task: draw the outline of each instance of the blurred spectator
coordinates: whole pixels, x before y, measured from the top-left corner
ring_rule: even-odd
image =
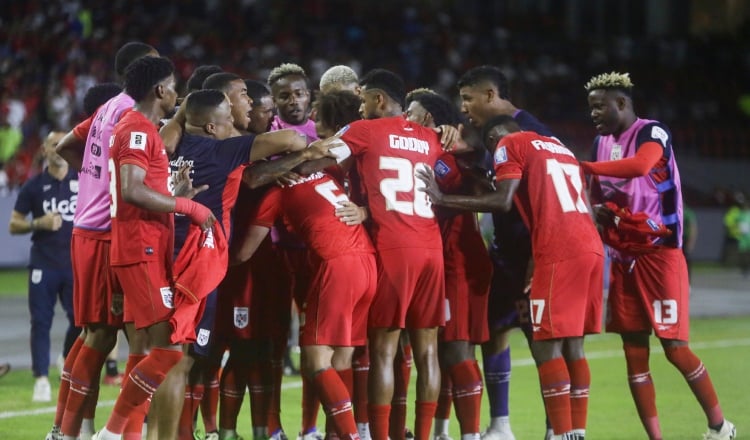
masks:
[[[741,207],[746,204],[744,195],[741,191],[737,191],[732,194],[731,204],[724,216],[723,220],[725,228],[725,238],[722,253],[722,263],[726,265],[732,264],[737,253],[738,249],[738,243],[740,234],[739,225],[739,218],[742,211]]]
[[[23,135],[20,129],[11,125],[8,120],[9,112],[7,108],[0,108],[0,168],[2,168],[17,152],[23,140]]]

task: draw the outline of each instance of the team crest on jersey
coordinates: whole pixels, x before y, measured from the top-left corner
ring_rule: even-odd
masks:
[[[247,327],[249,320],[249,307],[234,307],[234,326],[239,329],[243,329],[243,328]]]
[[[146,143],[147,137],[146,133],[142,132],[131,132],[129,148],[133,149],[146,150]]]
[[[79,189],[79,184],[78,180],[70,180],[69,183],[69,187],[70,191],[74,193],[78,193]]]
[[[622,159],[623,155],[622,150],[622,146],[618,144],[614,144],[612,147],[610,154],[610,160],[618,160]]]
[[[205,347],[209,342],[210,338],[210,330],[202,328],[200,328],[197,335],[196,342],[199,346]]]
[[[171,309],[174,308],[173,299],[173,294],[170,287],[162,287],[160,288],[160,292],[162,299],[163,305],[167,308]]]
[[[40,269],[33,269],[31,273],[31,282],[34,284],[38,284],[41,282],[42,278],[42,270]]]
[[[501,164],[507,162],[508,159],[507,154],[507,150],[505,146],[500,146],[502,147],[497,148],[494,154],[494,163],[497,164]]]
[[[439,160],[435,163],[434,170],[436,175],[442,178],[446,176],[451,170],[451,169],[446,163],[441,160]]]

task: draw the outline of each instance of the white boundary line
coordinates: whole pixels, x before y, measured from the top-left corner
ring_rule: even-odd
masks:
[[[718,349],[729,348],[743,346],[750,346],[750,339],[727,339],[723,340],[690,343],[690,347],[695,350]],[[0,412],[0,419],[8,419],[12,418],[54,413],[57,410],[55,406],[17,411],[8,411]],[[600,351],[586,352],[586,359],[600,359],[613,358],[622,356],[622,350],[606,350]],[[529,358],[523,358],[512,361],[512,367],[530,366],[535,365],[533,359]],[[301,388],[302,384],[301,380],[292,382],[286,382],[282,384],[282,390]],[[101,408],[112,407],[116,401],[113,400],[99,401],[96,407]],[[654,345],[651,350],[652,353],[662,353],[663,351],[660,345]]]

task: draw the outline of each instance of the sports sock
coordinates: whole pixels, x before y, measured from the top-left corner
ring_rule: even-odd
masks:
[[[389,433],[391,440],[403,440],[405,436],[407,403],[407,395],[410,377],[412,362],[412,352],[410,343],[400,346],[394,361],[394,390],[391,405],[391,409],[389,423]]]
[[[332,368],[328,368],[315,374],[311,380],[312,385],[315,387],[316,393],[325,409],[328,418],[334,426],[339,438],[355,440],[359,438],[357,427],[353,415],[350,396],[346,386],[340,375]],[[348,374],[351,375],[351,369]]]
[[[388,440],[389,422],[389,418],[391,410],[391,405],[377,405],[370,403],[368,406],[368,410],[371,436],[372,440]]]
[[[123,437],[130,436],[135,437],[141,433],[146,415],[150,406],[150,402],[148,401],[137,407],[129,416],[123,432]],[[121,386],[124,386],[125,381],[129,380],[130,374],[135,366],[144,359],[147,355],[138,353],[140,354],[129,354],[127,361]]]
[[[194,401],[193,390],[193,385],[187,384],[185,388],[184,399],[184,404],[182,405],[182,409],[178,426],[178,440],[189,440],[192,436],[194,426],[193,409],[197,407],[198,402]]]
[[[270,369],[271,379],[269,386],[266,390],[268,401],[267,428],[269,435],[281,429],[280,410],[280,398],[281,384],[283,376],[283,351],[280,357],[274,357],[268,365]]]
[[[654,439],[661,439],[662,437],[656,406],[655,389],[649,369],[649,347],[626,343],[624,343],[623,348],[626,360],[629,386],[639,416],[649,438]]]
[[[248,381],[248,369],[246,363],[238,362],[232,358],[230,353],[230,357],[222,372],[220,383],[220,398],[219,429],[236,430],[238,418]],[[262,426],[265,426],[265,416],[268,410],[265,408],[259,414],[263,415],[261,421],[258,420],[258,405],[253,404],[252,389],[251,391],[251,418],[253,426],[256,426],[256,422],[260,422]],[[262,384],[259,391],[262,394]]]
[[[574,430],[585,430],[587,418],[587,411],[591,378],[590,370],[586,358],[582,358],[577,360],[567,363],[568,370],[570,377],[570,398],[572,426]]]
[[[99,386],[99,379],[106,354],[85,345],[80,347],[70,374],[70,387],[61,425],[61,432],[65,435],[79,436],[84,409],[86,405],[86,401],[91,397],[98,396],[97,390]]]
[[[221,365],[211,365],[204,373],[204,385],[203,399],[199,401],[205,432],[212,432],[217,431],[217,417],[219,398],[219,390],[218,371]]]
[[[367,408],[368,404],[367,385],[369,374],[369,351],[366,346],[362,348],[355,349],[355,355],[352,361],[354,387],[352,395],[352,400],[355,419],[358,424],[367,424],[369,420]]]
[[[681,346],[671,347],[665,349],[665,353],[667,358],[684,376],[696,398],[702,407],[707,418],[709,426],[719,426],[723,423],[724,417],[713,385],[707,370],[702,362],[692,351],[686,344]]]
[[[452,366],[449,372],[453,386],[453,394],[456,411],[456,415],[460,425],[460,430],[462,435],[473,434],[479,434],[480,412],[482,393],[482,379],[476,361],[472,359],[464,361]]]
[[[538,366],[538,369],[543,397],[547,414],[550,420],[553,430],[556,435],[564,434],[572,430],[572,425],[570,399],[570,379],[566,364],[562,357],[558,357],[549,361],[545,362]]]
[[[450,419],[451,411],[451,406],[453,403],[453,384],[451,380],[451,376],[447,369],[441,369],[441,387],[435,416],[436,420],[446,420]]]
[[[415,416],[415,426],[414,435],[415,440],[429,440],[430,430],[437,406],[437,402],[426,402],[416,401]]]
[[[152,397],[154,392],[164,379],[167,373],[182,357],[182,351],[154,347],[145,358],[134,367],[130,375],[125,381],[106,426],[107,431],[114,433],[123,433],[129,414]]]
[[[80,336],[74,342],[67,356],[66,356],[61,375],[60,387],[58,392],[56,410],[54,420],[54,426],[61,427],[63,416],[67,404],[68,392],[70,388],[70,378],[76,358],[77,358],[84,341]]]
[[[237,400],[237,412],[239,413],[241,400],[245,390],[240,390],[241,378],[237,377],[241,372],[245,371],[246,383],[250,395],[251,423],[253,427],[266,427],[269,410],[268,408],[270,395],[267,391],[271,389],[270,383],[267,383],[263,380],[270,381],[271,377],[265,377],[264,372],[270,375],[270,368],[259,362],[252,362],[245,367],[242,363],[233,363],[232,369],[236,371],[234,392],[239,394],[235,397]],[[236,425],[236,416],[235,418],[235,427]]]
[[[311,379],[303,375],[302,380],[302,435],[311,432],[316,429],[317,419],[320,406],[320,401],[318,395],[316,386]]]
[[[492,418],[509,416],[509,384],[511,376],[511,366],[510,347],[500,353],[483,357],[483,364],[486,390],[490,408],[490,415]]]

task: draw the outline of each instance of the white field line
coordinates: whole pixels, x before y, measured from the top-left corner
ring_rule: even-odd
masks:
[[[750,339],[728,339],[706,342],[694,342],[689,345],[693,350],[719,349],[743,346],[750,346]],[[56,409],[55,405],[47,407],[17,411],[6,411],[0,412],[0,419],[8,419],[12,418],[54,413]],[[622,357],[622,350],[605,350],[603,351],[586,352],[586,359],[600,359]],[[531,366],[535,364],[532,358],[513,359],[512,363],[512,367]],[[282,390],[301,388],[303,382],[299,381],[285,382],[282,385]],[[112,407],[116,401],[113,400],[99,401],[96,407],[101,408]],[[651,347],[651,353],[662,353],[663,351],[659,345]]]

